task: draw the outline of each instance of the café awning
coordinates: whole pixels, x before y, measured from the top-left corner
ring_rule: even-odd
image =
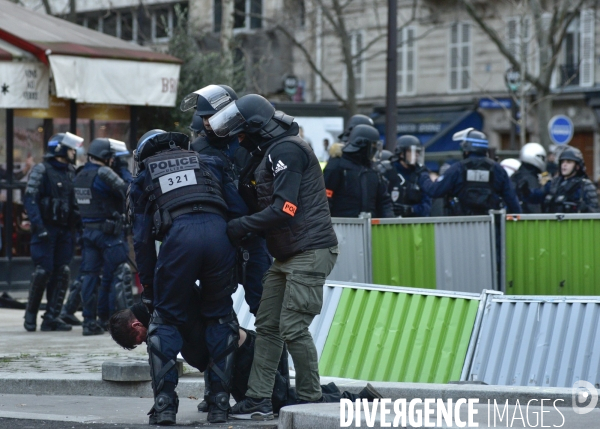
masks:
[[[5,0],[0,0],[0,74],[0,78],[10,75],[15,80],[26,81],[33,74],[24,70],[16,71],[15,63],[25,63],[40,70],[46,69],[52,77],[57,97],[71,99],[79,103],[98,103],[128,105],[146,105],[171,107],[175,105],[181,60],[176,58],[66,21],[55,17],[35,12]],[[11,108],[26,107],[22,105],[9,105],[3,100],[0,92],[0,107]],[[25,61],[10,51],[17,51],[29,54]],[[0,82],[0,90],[4,82]]]

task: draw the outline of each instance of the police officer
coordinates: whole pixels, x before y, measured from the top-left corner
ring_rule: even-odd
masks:
[[[181,105],[182,111],[193,104],[193,99],[196,98],[196,108],[190,128],[197,136],[191,145],[192,149],[201,154],[219,157],[228,168],[227,171],[232,174],[232,179],[237,185],[239,178],[239,173],[249,157],[246,150],[240,147],[237,136],[218,137],[212,130],[208,121],[210,117],[233,101],[237,100],[238,96],[233,89],[226,85],[209,85],[185,97]],[[262,277],[272,263],[272,259],[267,252],[265,239],[254,234],[243,241],[243,248],[238,249],[241,265],[239,282],[244,285],[245,299],[249,306],[250,312],[256,316],[262,293]],[[247,261],[243,261],[245,251],[247,251]]]
[[[343,133],[338,136],[340,142],[344,143],[348,142],[351,131],[358,125],[366,125],[373,126],[374,124],[373,120],[367,116],[362,114],[354,114],[349,120],[347,124],[346,128]]]
[[[112,139],[108,139],[110,143],[110,147],[112,155],[110,162],[110,166],[115,173],[128,185],[133,180],[128,164],[127,160],[131,155],[124,142]],[[82,325],[82,322],[74,315],[82,303],[81,296],[81,290],[83,282],[83,274],[80,269],[78,277],[72,282],[69,291],[68,299],[63,307],[60,317],[65,322],[74,326]],[[98,294],[98,300],[99,314],[105,316],[101,319],[104,321],[109,313],[109,296],[111,289],[100,288],[96,287]],[[130,272],[125,266],[123,270],[118,270],[118,274],[127,274],[124,278],[126,283],[131,283]],[[126,303],[127,300],[117,300],[117,304],[120,303],[119,308]],[[100,322],[103,327],[106,331],[106,323]],[[116,298],[112,287],[112,299]],[[84,165],[78,169],[78,173],[85,167]],[[97,282],[101,278],[97,275]],[[125,295],[118,296],[129,298]],[[125,292],[129,289],[125,287]],[[113,312],[115,307],[113,304]]]
[[[24,327],[28,331],[36,331],[36,318],[44,292],[46,288],[47,306],[41,327],[41,331],[71,331],[71,326],[63,322],[59,317],[66,291],[69,285],[70,270],[68,266],[73,256],[73,243],[72,226],[79,226],[81,222],[74,194],[73,182],[75,175],[74,165],[76,154],[76,150],[84,139],[68,132],[54,135],[49,141],[44,161],[33,167],[25,193],[24,204],[31,222],[32,237],[30,249],[35,268],[32,277],[25,317]]]
[[[469,128],[454,134],[453,141],[460,141],[463,152],[463,160],[454,164],[441,176],[433,183],[427,172],[421,172],[419,183],[424,192],[432,198],[445,196],[448,212],[454,216],[487,214],[490,209],[499,209],[503,201],[509,213],[521,213],[521,208],[506,172],[500,165],[487,157],[488,151],[488,141],[485,134],[472,128]]]
[[[595,184],[586,176],[585,165],[581,151],[573,147],[567,146],[561,153],[559,159],[559,174],[549,182],[542,189],[530,190],[526,181],[522,184],[520,190],[523,194],[526,201],[533,203],[541,203],[544,213],[593,213],[600,212]]]
[[[226,422],[229,405],[230,381],[233,368],[233,357],[238,341],[238,324],[231,296],[237,286],[235,271],[235,250],[226,236],[226,220],[246,213],[246,209],[221,159],[200,154],[190,150],[189,138],[185,134],[153,130],[143,135],[138,144],[134,157],[137,164],[138,173],[130,187],[129,209],[133,219],[134,246],[140,279],[144,288],[143,294],[155,307],[148,331],[148,348],[155,401],[150,420],[162,424],[175,424],[178,404],[177,396],[174,390],[178,380],[175,362],[182,345],[182,338],[177,328],[186,322],[187,306],[195,292],[195,282],[199,279],[202,292],[202,299],[198,311],[206,323],[206,341],[211,357],[211,382],[212,394],[209,398],[208,422]],[[154,245],[155,240],[163,241],[157,257]]]
[[[316,349],[308,328],[314,317],[322,308],[322,288],[337,259],[337,238],[332,227],[320,164],[308,144],[298,137],[299,125],[289,116],[277,111],[265,98],[251,93],[235,101],[209,119],[210,126],[218,137],[238,135],[242,146],[253,156],[242,172],[239,186],[249,188],[246,199],[254,193],[254,204],[260,211],[229,222],[227,232],[232,242],[237,242],[248,233],[265,233],[268,250],[275,260],[263,278],[263,293],[256,321],[257,330],[256,351],[249,380],[248,398],[232,407],[231,416],[239,418],[273,419],[271,399],[275,374],[285,341],[296,366],[296,385],[298,397],[303,401],[318,401],[322,398]]]
[[[106,324],[111,314],[121,308],[127,308],[131,303],[131,271],[127,263],[128,245],[124,238],[124,220],[125,196],[128,184],[109,166],[114,162],[114,152],[110,145],[126,145],[122,142],[106,138],[97,138],[91,142],[87,153],[88,161],[75,178],[75,193],[80,210],[84,228],[83,235],[81,275],[82,273],[81,292],[83,307],[83,336],[103,334],[104,329],[97,323],[97,315],[100,319],[100,324]],[[102,278],[99,292],[97,288],[97,280],[102,271]],[[104,297],[104,302],[98,307],[98,298],[101,293]]]
[[[396,144],[394,152],[396,157],[392,164],[395,168],[396,174],[399,180],[398,189],[394,189],[390,192],[393,204],[394,212],[397,216],[408,217],[426,217],[430,215],[431,205],[431,198],[423,193],[418,183],[419,181],[420,172],[425,170],[423,166],[424,162],[424,154],[422,144],[418,138],[412,135],[405,135],[398,138]]]
[[[515,186],[518,198],[524,213],[541,213],[541,204],[534,204],[526,202],[521,190],[526,182],[529,190],[541,189],[540,177],[542,173],[546,171],[546,150],[538,143],[531,142],[524,145],[521,149],[519,158],[521,162],[519,169],[511,176],[511,180]]]
[[[394,217],[391,199],[387,191],[387,184],[378,172],[372,168],[372,162],[379,139],[379,133],[373,126],[360,124],[354,127],[350,134],[348,142],[343,149],[342,157],[330,159],[323,172],[331,216],[336,217],[358,217],[360,213],[365,212],[371,213],[372,217],[383,218]]]

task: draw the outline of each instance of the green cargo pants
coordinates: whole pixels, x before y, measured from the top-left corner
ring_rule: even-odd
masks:
[[[270,398],[273,390],[276,371],[281,356],[284,340],[293,359],[296,374],[296,387],[298,398],[305,401],[315,401],[322,397],[318,367],[318,359],[315,345],[308,328],[315,316],[320,313],[323,303],[323,287],[326,278],[334,267],[338,254],[338,246],[329,248],[306,251],[282,262],[276,260],[263,277],[263,292],[255,324],[257,334],[253,364],[251,369],[246,396],[254,398]]]

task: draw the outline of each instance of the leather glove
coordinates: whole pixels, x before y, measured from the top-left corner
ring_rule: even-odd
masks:
[[[226,232],[229,239],[231,243],[234,247],[238,247],[243,239],[246,235],[246,233],[243,229],[241,223],[239,219],[234,219],[227,224],[227,228]]]
[[[531,195],[531,191],[529,187],[529,185],[527,181],[523,181],[519,186],[518,190],[520,191],[518,192],[526,198],[530,196]]]
[[[142,302],[146,307],[149,311],[151,314],[153,311],[153,297],[154,293],[153,291],[153,287],[149,285],[143,285],[143,289],[141,295],[141,300]]]
[[[31,227],[32,232],[38,236],[38,238],[42,239],[43,240],[47,240],[49,236],[49,234],[43,224],[32,224]]]

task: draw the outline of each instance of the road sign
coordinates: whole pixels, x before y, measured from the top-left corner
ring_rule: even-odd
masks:
[[[571,140],[573,136],[574,132],[574,126],[571,120],[568,116],[562,115],[556,115],[549,121],[548,125],[548,129],[549,135],[554,144],[560,145],[564,145],[568,144]]]
[[[298,84],[298,80],[296,76],[292,75],[289,75],[284,78],[284,90],[288,95],[293,96],[297,91]]]
[[[505,82],[508,89],[512,92],[517,92],[521,85],[522,81],[520,72],[509,67],[505,74]]]

